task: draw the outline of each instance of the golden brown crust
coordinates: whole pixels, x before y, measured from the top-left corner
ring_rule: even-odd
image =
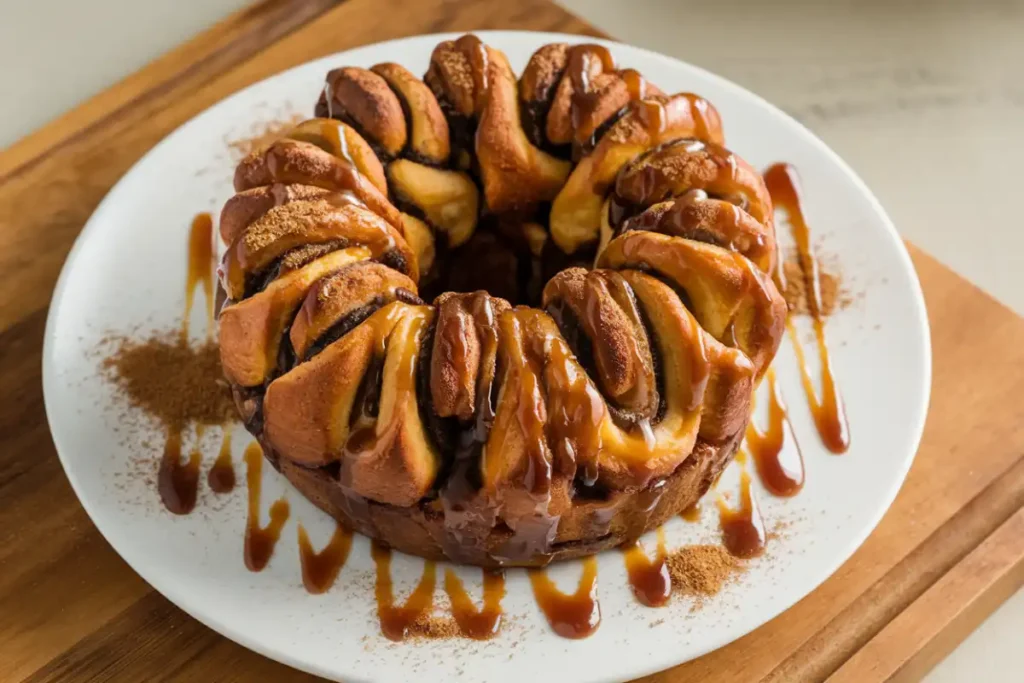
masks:
[[[613,403],[638,417],[653,419],[659,407],[654,362],[648,342],[647,334],[629,287],[617,273],[606,271],[587,271],[581,268],[570,268],[560,272],[547,283],[543,295],[543,306],[549,310],[557,304],[563,304],[572,312],[574,320],[591,341],[599,386]]]
[[[398,298],[398,291],[404,289],[412,294],[416,294],[416,285],[409,277],[381,264],[363,260],[319,279],[309,288],[294,318],[288,335],[298,360],[304,359],[311,346],[333,327],[347,316],[367,308],[380,308]]]
[[[668,97],[656,96],[632,102],[627,111],[606,133],[591,153],[584,157],[574,169],[553,203],[550,218],[552,238],[564,252],[571,253],[598,238],[601,212],[606,192],[611,189],[620,170],[636,157],[664,142],[691,137],[718,143],[723,139],[720,119],[716,110],[702,98],[686,93]]]
[[[351,119],[365,136],[375,143],[388,158],[396,157],[404,148],[407,140],[405,117],[401,103],[384,78],[373,71],[357,67],[344,67],[330,72],[327,76],[327,91],[333,95],[331,102],[334,113]]]
[[[359,246],[332,252],[271,282],[266,289],[238,303],[230,303],[222,309],[219,318],[219,336],[221,363],[228,381],[244,387],[259,386],[270,378],[277,366],[281,341],[308,289],[327,275],[344,267],[370,257],[371,253],[366,247]]]
[[[520,119],[516,79],[502,54],[492,51],[488,73],[489,92],[478,125],[476,139],[476,152],[488,208],[495,213],[527,210],[539,203],[553,199],[565,181],[571,166],[531,145],[524,132]]]
[[[693,139],[680,139],[660,146],[641,156],[625,166],[617,176],[614,189],[617,199],[624,203],[645,206],[695,190],[702,190],[711,196],[728,197],[761,224],[768,226],[773,224],[772,203],[763,179],[749,164],[720,145]]]
[[[292,250],[313,244],[335,243],[341,246],[367,246],[376,259],[388,254],[394,254],[410,276],[416,278],[416,263],[414,254],[400,234],[387,222],[357,203],[332,204],[322,200],[298,200],[273,208],[251,224],[238,236],[225,254],[223,265],[225,289],[232,300],[239,300],[244,297],[248,278],[271,266],[274,261]]]
[[[484,292],[462,294],[449,292],[442,295],[434,302],[438,312],[431,361],[430,385],[433,408],[439,417],[455,417],[467,421],[478,411],[478,387],[489,386],[495,371],[497,330],[496,326],[497,316],[511,308],[508,302],[491,296]]]
[[[309,143],[351,165],[381,193],[386,195],[388,190],[381,163],[371,147],[357,131],[342,122],[330,119],[318,118],[302,122],[286,134],[285,139]]]
[[[614,239],[598,258],[598,266],[617,269],[645,267],[665,278],[686,293],[694,314],[702,327],[718,341],[741,350],[753,362],[758,378],[763,374],[781,342],[787,311],[785,301],[767,276],[741,255],[719,247],[681,238],[647,232],[628,232]]]
[[[624,232],[632,230],[655,232],[713,244],[742,254],[766,273],[771,273],[775,267],[776,247],[774,232],[737,205],[720,199],[709,198],[702,190],[693,190],[673,199],[655,204],[636,216],[627,219],[622,228]]]
[[[586,556],[632,542],[698,501],[716,480],[737,449],[740,439],[718,446],[698,442],[691,457],[665,478],[640,489],[610,493],[601,500],[576,499],[555,521],[550,545],[546,551],[509,556],[511,536],[507,526],[494,523],[453,526],[448,516],[430,502],[421,501],[410,507],[379,504],[361,499],[321,469],[307,469],[281,458],[281,471],[298,490],[316,505],[345,525],[402,552],[440,561],[464,562],[486,567],[535,566]],[[491,507],[487,499],[475,499],[465,504],[470,513],[487,517]]]
[[[220,235],[225,244],[231,244],[244,229],[272,208],[297,200],[312,200],[322,198],[329,194],[332,190],[311,186],[295,184],[287,185],[275,184],[271,185],[254,187],[235,194],[225,204],[221,212],[219,224]]]
[[[244,191],[255,187],[279,184],[293,184],[313,186],[335,191],[350,193],[372,211],[400,230],[401,222],[398,212],[371,180],[352,164],[321,149],[312,143],[290,140],[278,140],[265,151],[252,154],[240,163],[235,174],[235,191]]]
[[[427,86],[404,67],[393,63],[384,63],[373,66],[371,71],[383,78],[397,95],[403,99],[409,122],[408,141],[409,149],[419,160],[439,165],[445,164],[448,160],[450,152],[450,145],[448,125],[434,95]]]

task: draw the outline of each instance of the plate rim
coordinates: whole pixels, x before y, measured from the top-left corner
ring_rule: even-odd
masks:
[[[659,658],[654,666],[639,661],[628,672],[629,677],[643,676],[671,668],[721,648],[770,622],[818,589],[859,549],[885,516],[903,485],[920,447],[931,397],[933,363],[930,324],[919,276],[904,242],[884,207],[866,183],[842,157],[802,123],[755,92],[715,73],[686,61],[646,48],[611,39],[577,34],[521,30],[480,30],[471,32],[498,44],[507,36],[536,41],[538,46],[548,42],[592,42],[639,52],[674,69],[683,68],[697,72],[720,87],[755,102],[799,128],[806,140],[824,154],[868,203],[880,221],[903,270],[909,275],[910,293],[915,311],[915,324],[921,332],[920,366],[923,389],[920,400],[908,414],[908,452],[882,497],[886,502],[874,511],[859,533],[848,537],[826,571],[808,583],[814,585],[807,592],[766,615],[757,626],[716,640],[705,647],[694,649],[691,657],[684,659],[669,657]],[[229,627],[214,615],[193,610],[180,591],[164,582],[147,569],[143,571],[122,552],[96,520],[92,504],[81,494],[79,482],[54,430],[55,395],[59,388],[56,376],[54,349],[59,305],[64,297],[69,275],[90,235],[98,229],[110,208],[115,191],[151,156],[157,154],[184,130],[249,90],[321,61],[342,60],[353,51],[373,48],[383,50],[409,41],[429,39],[446,40],[463,35],[469,31],[450,31],[437,33],[419,34],[356,46],[312,59],[280,71],[233,91],[177,126],[137,159],[108,191],[92,212],[75,239],[63,263],[48,306],[42,346],[42,382],[45,413],[52,441],[63,470],[79,502],[100,534],[122,560],[152,588],[204,626],[256,653],[296,669],[332,680],[336,679],[338,672],[295,657],[285,648],[272,648],[245,633]],[[368,680],[347,673],[346,680]]]

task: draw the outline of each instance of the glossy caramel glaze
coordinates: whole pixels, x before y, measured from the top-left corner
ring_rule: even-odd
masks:
[[[763,519],[751,488],[751,478],[747,468],[743,467],[740,477],[740,504],[738,508],[733,508],[726,504],[722,498],[717,499],[720,521],[722,543],[728,552],[737,558],[751,558],[761,555],[764,551],[767,540],[767,536]]]
[[[215,262],[212,216],[208,213],[199,213],[193,218],[190,229],[188,247],[188,264],[185,293],[185,305],[182,329],[182,337],[188,339],[190,319],[196,286],[201,286],[205,297],[207,318],[207,334],[211,333],[214,314],[213,277]]]
[[[452,615],[459,628],[460,635],[477,640],[485,640],[497,635],[501,627],[502,617],[501,602],[505,595],[505,576],[502,570],[483,570],[483,595],[481,607],[477,608],[462,582],[451,568],[446,569],[444,587],[451,603]]]
[[[160,462],[157,478],[158,490],[164,507],[173,514],[184,515],[192,511],[196,503],[201,455],[197,450],[193,449],[185,462],[181,462],[182,450],[182,441],[180,431],[175,428],[168,428],[164,450]]]
[[[601,612],[596,593],[597,583],[597,560],[592,556],[585,559],[580,563],[582,572],[577,589],[573,594],[562,593],[548,576],[545,570],[530,570],[529,575],[536,602],[554,632],[563,637],[573,639],[585,638],[595,632],[601,621]]]
[[[680,515],[684,520],[691,523],[695,523],[700,521],[702,517],[702,507],[699,502],[696,502],[683,509]]]
[[[269,510],[269,523],[265,526],[260,524],[263,452],[258,443],[252,442],[246,447],[244,455],[248,494],[248,514],[244,542],[244,558],[246,566],[250,571],[257,572],[262,571],[268,563],[280,538],[282,529],[289,517],[290,509],[288,501],[282,497],[272,503]]]
[[[820,268],[810,243],[810,231],[803,209],[798,177],[795,169],[791,164],[779,163],[768,168],[763,175],[775,206],[786,213],[795,240],[801,268],[807,279],[807,290],[808,303],[812,316],[822,379],[821,396],[816,393],[802,343],[792,323],[788,324],[789,335],[797,353],[804,390],[822,441],[831,452],[839,454],[847,451],[850,443],[849,427],[842,399],[832,369],[825,333],[821,302]],[[783,289],[781,264],[775,271]]]
[[[772,493],[779,496],[790,497],[799,492],[803,486],[805,474],[802,454],[787,413],[773,368],[767,374],[768,396],[769,400],[767,424],[762,432],[752,421],[747,426],[745,443],[754,460],[759,477],[763,485]]]
[[[217,458],[207,473],[207,483],[210,489],[218,494],[228,493],[234,489],[236,482],[236,476],[232,460],[231,445],[231,425],[225,425],[223,429],[222,440]]]
[[[315,551],[304,527],[300,522],[298,526],[298,543],[303,583],[308,593],[315,594],[323,593],[331,588],[349,556],[353,533],[337,523],[331,538],[321,550]]]
[[[659,527],[657,533],[657,547],[655,556],[652,560],[637,541],[624,548],[624,554],[629,584],[636,599],[642,604],[649,607],[657,607],[665,605],[671,596],[672,585],[666,562],[667,554],[664,529]]]
[[[436,564],[432,561],[425,561],[422,575],[416,587],[403,604],[396,606],[390,569],[392,550],[373,541],[371,552],[376,571],[375,594],[378,617],[382,634],[390,640],[397,641],[404,640],[416,620],[429,616],[433,603],[433,594],[436,582]]]

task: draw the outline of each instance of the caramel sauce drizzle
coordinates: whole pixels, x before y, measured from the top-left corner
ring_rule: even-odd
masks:
[[[344,160],[355,167],[355,163],[350,154],[347,141],[346,132],[341,122],[330,119],[316,119],[317,131],[321,140],[310,140],[316,143],[322,141],[322,147],[331,154]]]
[[[590,91],[590,69],[595,59],[600,61],[604,72],[613,72],[616,68],[614,57],[606,47],[598,44],[579,44],[570,50],[567,66],[567,72],[576,93],[585,93]]]
[[[185,297],[185,307],[182,328],[182,339],[188,339],[190,319],[196,286],[201,284],[205,295],[207,318],[207,336],[212,332],[213,311],[214,305],[212,276],[215,266],[213,232],[213,221],[210,213],[199,213],[193,219],[190,230],[188,248],[188,265]]]
[[[436,582],[436,564],[428,560],[424,562],[424,568],[418,585],[402,605],[396,605],[394,595],[390,568],[392,551],[376,541],[371,542],[371,553],[376,569],[375,595],[381,631],[384,636],[394,641],[404,640],[414,622],[430,613],[433,603],[433,594]]]
[[[601,619],[600,606],[596,596],[597,561],[595,556],[588,556],[582,560],[582,573],[576,592],[572,594],[566,594],[560,591],[548,576],[545,569],[535,569],[528,572],[536,601],[552,629],[560,636],[571,639],[579,639],[589,636],[598,628]]]
[[[266,526],[261,526],[259,521],[262,480],[261,474],[263,457],[262,450],[257,442],[252,442],[245,449],[244,457],[247,468],[246,474],[248,490],[248,516],[246,525],[244,545],[244,558],[246,566],[250,571],[258,572],[264,569],[270,560],[280,536],[282,528],[288,520],[290,509],[288,501],[282,497],[273,502],[269,511],[270,523]]]
[[[647,133],[652,137],[660,136],[666,128],[667,116],[664,105],[656,100],[650,99],[637,100],[638,113]]]
[[[645,98],[647,94],[647,81],[639,72],[633,69],[624,69],[618,73],[625,83],[631,100],[641,100]]]
[[[483,102],[489,86],[489,57],[487,48],[479,38],[471,33],[459,38],[456,42],[456,46],[465,53],[470,62],[474,83],[475,105],[477,113],[481,112]]]
[[[329,79],[325,79],[325,83],[323,89],[323,94],[327,108],[328,118],[333,118],[333,107],[334,91]]]
[[[166,440],[157,475],[157,488],[165,508],[174,514],[183,515],[190,513],[195,507],[198,491],[201,455],[198,450],[198,441],[204,432],[203,424],[197,427],[197,443],[190,452],[187,460],[182,463],[182,425],[168,425]],[[212,216],[208,213],[199,213],[193,219],[189,234],[184,316],[182,320],[181,339],[188,341],[190,318],[196,285],[202,284],[206,300],[208,321],[207,336],[211,333],[214,306],[212,279],[215,266]]]
[[[207,483],[210,489],[216,493],[221,494],[228,493],[234,489],[236,482],[236,478],[231,455],[231,430],[230,425],[224,425],[223,430],[222,440],[218,456],[213,465],[207,474]]]
[[[769,368],[766,375],[769,393],[768,422],[765,431],[759,431],[752,420],[748,424],[746,431],[746,446],[752,455],[761,481],[770,492],[777,496],[790,497],[799,492],[803,487],[805,475],[803,457],[787,413],[773,368]]]
[[[533,494],[542,495],[548,492],[552,473],[552,464],[546,447],[545,430],[547,411],[540,378],[544,365],[531,351],[528,336],[531,331],[534,316],[542,313],[528,309],[517,309],[499,316],[500,334],[503,342],[501,351],[506,355],[506,375],[503,379],[504,386],[499,401],[499,409],[481,457],[484,476],[496,481],[501,475],[500,468],[505,464],[503,455],[507,452],[506,444],[514,423],[518,425],[528,449],[528,459],[521,478],[526,489]],[[514,390],[515,411],[501,409],[501,405],[511,400]]]
[[[493,570],[483,570],[483,597],[482,606],[478,609],[473,603],[462,582],[452,569],[447,569],[445,575],[445,590],[451,602],[452,614],[459,628],[461,635],[478,640],[488,639],[497,634],[501,627],[502,613],[501,602],[506,593],[504,572]]]
[[[822,383],[821,399],[816,393],[804,350],[794,326],[787,320],[787,329],[798,359],[803,387],[820,437],[830,451],[837,454],[846,452],[850,444],[849,428],[844,406],[833,373],[826,341],[821,301],[820,268],[810,246],[810,231],[803,212],[798,177],[794,166],[784,163],[778,163],[768,167],[763,176],[774,204],[786,212],[796,244],[801,266],[807,278],[808,299],[821,367]],[[780,259],[776,272],[776,278],[781,290],[785,288]]]
[[[430,318],[423,308],[392,304],[375,314],[363,324],[374,324],[378,358],[383,360],[389,352],[389,340],[401,318],[407,316],[412,318],[412,343],[409,348],[400,348],[395,351],[399,354],[399,362],[392,375],[395,383],[395,406],[402,406],[416,403],[415,387],[418,362],[418,352]],[[375,451],[373,458],[380,457],[383,451],[392,447],[395,433],[401,421],[401,416],[397,410],[390,420],[368,416],[364,410],[362,415],[357,415],[356,422],[345,441],[343,461],[356,457],[365,457],[366,452]]]
[[[709,141],[711,138],[710,130],[711,126],[708,115],[709,102],[700,96],[692,93],[688,93],[684,95],[689,104],[691,118],[694,125],[694,137],[703,141]]]
[[[188,514],[195,508],[197,496],[201,454],[193,448],[184,464],[181,460],[182,452],[182,437],[179,429],[173,426],[168,428],[166,441],[157,476],[158,491],[165,508],[173,514],[182,515]]]
[[[331,588],[349,556],[353,536],[352,532],[337,523],[331,539],[319,552],[314,549],[304,526],[300,523],[298,527],[298,544],[303,583],[307,591],[312,594],[322,594]]]
[[[736,509],[730,508],[720,496],[717,501],[723,545],[731,555],[741,558],[750,558],[758,556],[764,552],[767,536],[763,519],[756,501],[751,490],[751,477],[745,465],[740,473],[740,507]]]
[[[639,543],[635,542],[623,550],[630,586],[636,599],[642,604],[649,607],[657,607],[665,605],[671,596],[672,584],[667,565],[667,555],[665,533],[662,527],[657,528],[657,549],[654,559],[649,558]]]
[[[680,513],[680,517],[686,521],[692,523],[700,522],[702,515],[702,508],[698,500],[697,501],[688,506]]]

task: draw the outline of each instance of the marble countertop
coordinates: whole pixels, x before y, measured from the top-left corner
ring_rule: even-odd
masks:
[[[702,3],[680,0],[561,0],[561,4],[619,39],[675,56],[727,77],[782,107],[820,136],[856,169],[884,204],[902,234],[1015,311],[1024,316],[1024,224],[1016,205],[1022,173],[1014,164],[1024,156],[1024,82],[1019,75],[1024,59],[1024,0],[865,0],[855,3],[806,0],[723,0]],[[36,0],[30,3],[0,0],[0,147],[8,145],[245,4],[247,0],[90,0]],[[927,677],[930,682],[982,680],[994,683],[1020,680],[1024,657],[1018,635],[1024,631],[1024,594],[1023,590],[1002,606]]]

